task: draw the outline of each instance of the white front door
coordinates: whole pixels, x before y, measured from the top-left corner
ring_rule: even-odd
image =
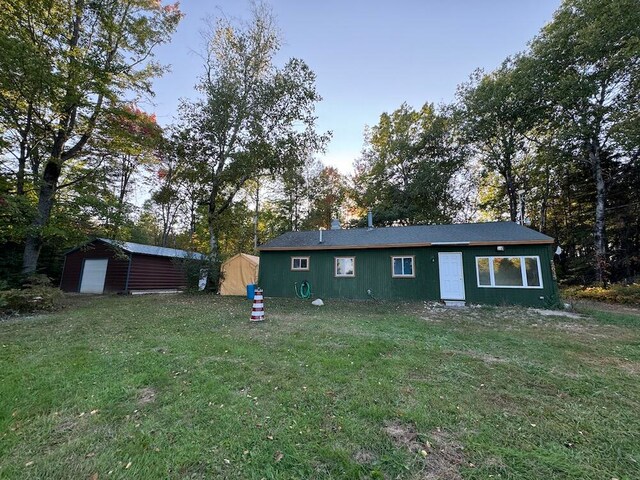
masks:
[[[82,274],[80,289],[80,293],[97,293],[101,294],[103,293],[108,261],[108,259],[85,259]]]
[[[445,253],[441,252],[438,254],[439,260],[439,275],[441,299],[446,300],[465,300],[464,276],[463,272],[462,253],[458,252],[450,253]]]

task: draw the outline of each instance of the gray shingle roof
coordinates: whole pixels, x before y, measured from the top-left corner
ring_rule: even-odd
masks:
[[[288,232],[260,246],[259,250],[331,249],[348,248],[381,248],[399,246],[424,246],[442,244],[474,245],[491,244],[545,244],[554,242],[552,238],[534,230],[512,222],[488,222],[486,223],[477,223],[442,225],[428,225],[363,229],[326,230],[322,232],[323,242],[319,244],[319,231],[310,231]]]

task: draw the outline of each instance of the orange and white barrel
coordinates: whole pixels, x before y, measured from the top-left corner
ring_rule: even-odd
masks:
[[[263,321],[265,316],[264,311],[263,290],[260,288],[256,288],[255,291],[250,321],[255,322],[259,321]]]

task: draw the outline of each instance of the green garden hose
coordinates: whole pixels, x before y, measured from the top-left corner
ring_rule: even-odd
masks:
[[[300,284],[300,288],[298,288],[298,284],[296,281],[294,285],[295,292],[297,297],[303,299],[307,299],[311,298],[312,295],[311,290],[311,284],[306,280]]]

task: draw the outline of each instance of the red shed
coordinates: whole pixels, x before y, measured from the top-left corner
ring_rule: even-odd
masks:
[[[65,261],[60,286],[62,290],[69,292],[92,293],[118,292],[127,293],[139,291],[183,290],[187,284],[186,274],[181,260],[190,259],[201,261],[206,257],[202,254],[176,249],[100,238],[71,250],[65,254]]]

